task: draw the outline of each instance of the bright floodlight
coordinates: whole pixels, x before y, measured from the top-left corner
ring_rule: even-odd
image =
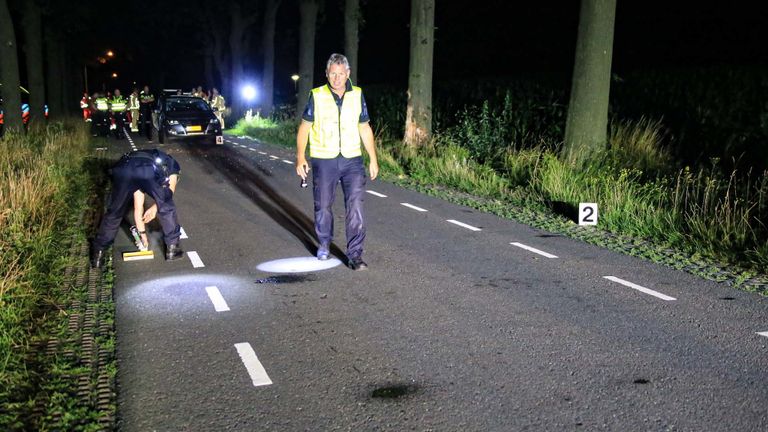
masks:
[[[299,80],[300,76],[297,74],[293,74],[291,77],[291,78],[294,82]]]
[[[254,86],[250,85],[245,85],[242,89],[242,95],[245,100],[250,101],[254,100],[256,97],[256,89]]]

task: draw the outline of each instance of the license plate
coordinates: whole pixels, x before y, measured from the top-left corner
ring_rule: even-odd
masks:
[[[189,132],[199,132],[202,130],[201,126],[197,125],[190,125],[192,126],[187,126],[186,130]]]

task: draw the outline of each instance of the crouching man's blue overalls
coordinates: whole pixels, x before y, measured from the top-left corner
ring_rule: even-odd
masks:
[[[180,227],[173,198],[173,193],[168,186],[169,176],[180,173],[180,167],[177,161],[165,153],[159,150],[141,150],[125,154],[112,169],[112,191],[108,208],[102,220],[99,231],[93,242],[93,247],[99,251],[108,248],[114,240],[128,206],[132,203],[133,193],[139,190],[151,196],[157,204],[157,217],[162,228],[166,245],[177,245],[180,237]]]

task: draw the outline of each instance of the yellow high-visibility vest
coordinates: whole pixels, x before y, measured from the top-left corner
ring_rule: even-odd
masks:
[[[362,110],[361,91],[360,87],[352,86],[351,90],[346,91],[343,97],[343,102],[340,111],[328,84],[312,90],[314,105],[314,120],[310,129],[309,140],[310,158],[331,159],[336,157],[340,154],[346,158],[362,156],[359,128],[359,121]]]
[[[129,98],[129,104],[128,109],[131,110],[139,110],[140,108],[139,99],[137,95],[131,94]]]
[[[103,97],[98,97],[100,98],[96,98],[94,102],[95,102],[96,109],[100,111],[107,111],[109,107],[108,100],[107,98]]]
[[[113,112],[120,112],[125,111],[126,107],[125,99],[121,96],[115,96],[109,101],[110,103],[110,108],[111,108]]]

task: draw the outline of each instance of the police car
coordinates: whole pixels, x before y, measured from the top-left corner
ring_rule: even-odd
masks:
[[[215,143],[219,144],[223,143],[223,138],[221,126],[213,111],[205,100],[201,98],[182,94],[183,95],[163,95],[158,102],[156,113],[156,121],[155,126],[158,131],[158,139],[161,144],[170,139],[198,139],[211,144]]]

